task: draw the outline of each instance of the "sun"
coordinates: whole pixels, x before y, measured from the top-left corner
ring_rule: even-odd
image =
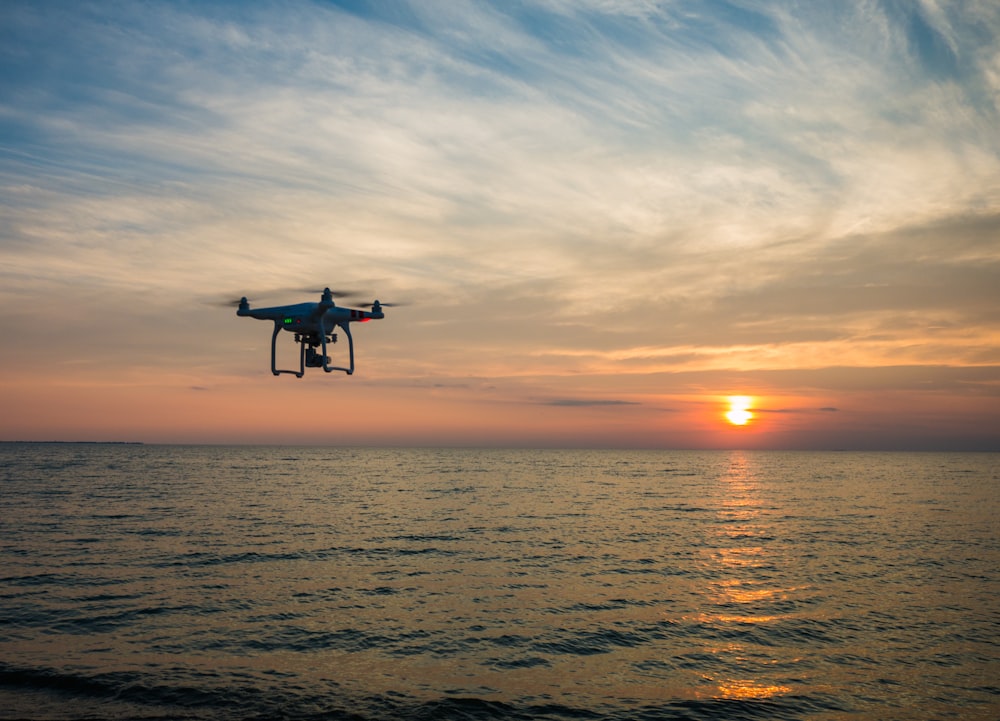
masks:
[[[731,396],[727,398],[730,408],[725,414],[726,419],[733,425],[740,426],[746,425],[754,417],[750,409],[753,399],[748,396]]]

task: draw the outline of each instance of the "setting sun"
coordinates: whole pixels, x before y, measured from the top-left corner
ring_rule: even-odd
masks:
[[[745,425],[753,418],[753,414],[749,410],[752,402],[752,398],[748,396],[730,396],[728,400],[730,407],[729,411],[724,415],[731,424],[740,426]]]

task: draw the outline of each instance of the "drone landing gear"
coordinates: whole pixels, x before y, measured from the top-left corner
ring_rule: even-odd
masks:
[[[330,366],[331,359],[327,354],[327,342],[336,343],[337,339],[336,333],[328,336],[325,332],[321,333],[318,342],[313,334],[307,335],[296,334],[295,340],[300,346],[298,370],[278,369],[276,365],[276,343],[278,334],[283,328],[281,321],[275,321],[275,327],[272,335],[271,348],[271,370],[273,375],[290,374],[300,378],[304,375],[306,367],[315,368],[321,368],[328,373],[336,370],[351,375],[354,371],[354,357],[353,340],[348,323],[339,324],[341,328],[347,337],[349,348],[349,367]],[[321,352],[316,351],[317,346],[321,346]]]
[[[325,372],[329,373],[335,370],[342,371],[349,375],[353,374],[354,370],[354,353],[353,340],[348,323],[340,323],[340,327],[348,339],[349,353],[349,367],[337,367],[329,365],[329,358],[326,354],[326,337],[323,333],[322,340],[322,366]],[[332,335],[333,341],[336,342],[336,335]]]

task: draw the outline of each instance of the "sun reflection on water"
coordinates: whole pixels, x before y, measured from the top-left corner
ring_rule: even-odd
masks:
[[[709,570],[719,578],[710,584],[705,597],[705,609],[699,616],[699,621],[725,627],[733,627],[747,631],[739,640],[711,650],[719,658],[721,667],[730,669],[727,673],[705,674],[702,679],[713,688],[711,696],[724,699],[763,700],[790,693],[791,688],[776,677],[779,667],[790,660],[773,657],[771,650],[765,645],[753,642],[756,628],[764,629],[791,616],[775,610],[777,604],[795,593],[796,588],[776,585],[770,580],[783,561],[776,554],[773,542],[777,535],[769,527],[766,507],[756,475],[752,458],[741,452],[733,452],[726,474],[720,480],[716,511],[717,524],[709,541],[712,547],[707,550]]]
[[[732,699],[755,700],[767,699],[790,692],[790,687],[782,685],[763,685],[751,679],[732,679],[718,684],[719,690],[723,698]]]

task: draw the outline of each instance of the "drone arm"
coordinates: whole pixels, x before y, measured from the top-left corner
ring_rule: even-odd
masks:
[[[282,321],[275,319],[271,343],[271,370],[273,375],[277,376],[283,373],[288,374],[292,374],[299,378],[303,377],[305,368],[304,364],[305,346],[300,344],[300,367],[299,371],[289,370],[280,370],[276,368],[276,343],[277,337],[282,328]]]
[[[335,370],[342,371],[349,375],[353,374],[354,370],[354,351],[353,340],[348,322],[345,321],[338,324],[348,339],[349,353],[349,367],[341,367],[331,366],[324,360],[323,370],[328,373]],[[326,359],[326,343],[324,334],[323,341],[323,355]]]

